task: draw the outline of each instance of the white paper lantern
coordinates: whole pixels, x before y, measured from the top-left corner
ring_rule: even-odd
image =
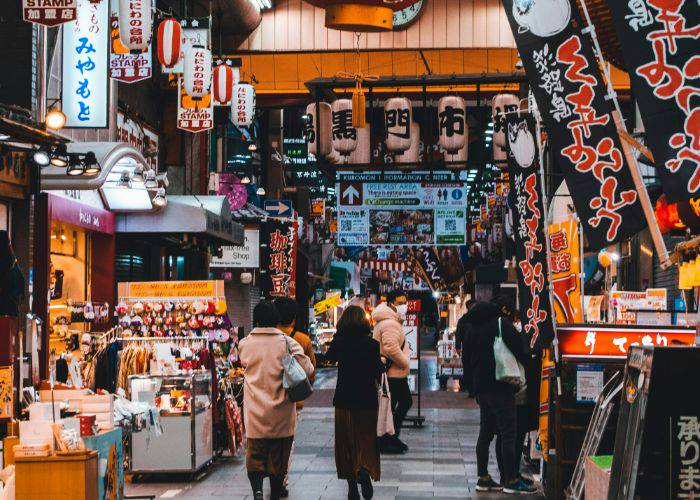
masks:
[[[234,125],[241,127],[248,127],[252,125],[255,115],[256,99],[255,90],[252,85],[245,83],[240,83],[234,86],[231,113],[231,119]]]
[[[308,143],[308,152],[315,155],[325,157],[331,152],[332,146],[331,106],[329,103],[321,102],[319,108],[318,117],[316,111],[316,103],[309,104],[306,108],[306,114],[308,118],[306,124],[305,133]],[[320,126],[316,126],[317,118]]]
[[[416,163],[419,161],[420,139],[420,125],[415,122],[411,122],[410,127],[410,147],[404,152],[395,155],[395,161],[398,163]]]
[[[518,109],[520,101],[518,97],[512,94],[497,94],[492,100],[493,141],[493,150],[494,160],[506,160],[507,157],[505,147],[506,147],[505,122],[506,117],[505,113],[516,111]]]
[[[411,146],[411,133],[412,113],[411,104],[408,98],[402,97],[395,97],[387,100],[384,106],[385,116],[385,126],[387,135],[386,146],[389,152],[399,153],[408,150]]]
[[[333,149],[344,156],[348,156],[356,149],[357,141],[357,130],[352,125],[352,99],[338,99],[333,102],[331,107],[332,123],[332,143]]]
[[[141,53],[148,49],[151,39],[152,34],[153,8],[151,0],[119,0],[118,19],[120,42],[133,53]]]
[[[368,122],[364,128],[357,128],[357,145],[355,150],[350,154],[349,163],[354,164],[369,164],[371,159],[371,126]]]
[[[438,103],[438,115],[439,143],[448,153],[453,154],[463,149],[467,142],[468,130],[466,107],[464,99],[460,96],[450,95],[441,98]]]
[[[209,93],[211,87],[212,71],[212,55],[210,50],[201,45],[188,45],[184,51],[183,82],[184,88],[188,95],[195,99],[200,99]]]
[[[326,159],[329,163],[334,164],[339,164],[343,163],[343,157],[339,152],[334,149],[331,149],[330,153],[326,156]]]

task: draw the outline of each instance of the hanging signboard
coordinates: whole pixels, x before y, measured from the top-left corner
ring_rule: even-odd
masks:
[[[76,20],[65,25],[62,31],[62,110],[66,117],[66,127],[79,128],[104,128],[108,126],[108,111],[109,99],[107,62],[108,58],[109,20],[108,1],[92,3],[88,0],[78,0],[77,4],[78,12]]]
[[[549,225],[550,268],[552,276],[552,295],[554,302],[553,306],[556,319],[558,323],[583,323],[583,313],[581,301],[581,281],[579,277],[581,270],[578,223],[572,219],[556,224]]]
[[[230,268],[250,268],[254,269],[259,267],[260,257],[259,230],[255,229],[245,229],[244,234],[244,244],[241,246],[226,246],[222,247],[222,258],[212,257],[209,267]]]
[[[557,0],[527,3],[526,7],[516,0],[502,0],[524,66],[539,109],[552,142],[553,150],[558,152],[557,161],[564,174],[568,185],[576,187],[571,194],[589,244],[593,248],[602,248],[635,234],[647,226],[630,173],[624,162],[621,144],[611,113],[611,103],[606,100],[606,89],[589,38],[580,32],[584,26],[576,3],[569,0]]]
[[[440,273],[440,265],[438,257],[433,247],[421,247],[416,249],[411,253],[415,271],[428,286],[432,290],[438,289],[442,287],[443,283]]]
[[[122,111],[117,111],[117,141],[129,144],[143,153],[148,152],[145,150],[153,148],[158,152],[159,142],[158,132],[146,125],[126,117]],[[158,155],[147,154],[145,157],[150,169],[158,171]]]
[[[179,78],[177,128],[190,132],[196,133],[211,129],[213,125],[214,112],[212,104],[212,97],[210,92],[197,101],[187,94],[183,85],[182,78]]]
[[[538,148],[535,139],[537,132],[534,118],[530,115],[519,116],[512,113],[505,118],[506,144],[510,185],[510,204],[513,215],[513,225],[518,273],[519,302],[522,313],[523,332],[529,336],[531,348],[545,348],[554,337],[554,332],[549,298],[543,193],[540,173]]]
[[[466,245],[466,215],[467,189],[463,183],[367,183],[342,181],[335,187],[338,198],[338,218],[339,222],[338,245],[343,246],[364,245]]]
[[[24,21],[30,22],[50,27],[73,21],[77,18],[77,0],[23,0],[23,17]]]
[[[314,315],[317,316],[323,314],[329,310],[342,304],[342,298],[340,293],[338,293],[318,302],[314,303]]]
[[[260,283],[261,295],[267,298],[280,297],[288,297],[295,298],[296,292],[296,271],[297,223],[287,223],[269,219],[261,225],[261,237],[260,246],[262,254],[261,261],[261,278]]]
[[[118,283],[118,297],[121,299],[148,299],[177,298],[213,298],[224,297],[224,282],[220,280],[201,280],[199,281],[166,281],[144,282],[126,282]]]
[[[113,4],[113,11],[110,17],[110,50],[109,73],[110,78],[126,83],[132,83],[150,78],[152,75],[152,53],[150,43],[147,50],[141,53],[136,53],[132,54],[129,49],[124,46],[120,39],[119,28],[119,21],[116,12],[116,1]]]
[[[210,19],[207,17],[200,18],[187,18],[180,21],[182,32],[182,38],[180,46],[181,53],[178,62],[171,67],[166,67],[161,65],[161,71],[164,73],[182,74],[184,70],[184,52],[189,46],[195,44],[210,47]]]
[[[700,189],[700,156],[698,152],[698,141],[700,137],[700,109],[696,100],[700,90],[698,86],[700,75],[697,69],[698,39],[700,32],[697,2],[691,0],[666,2],[655,0],[609,1],[610,10],[613,16],[635,99],[639,107],[646,130],[646,137],[654,158],[664,191],[669,201],[676,202],[697,196]]]

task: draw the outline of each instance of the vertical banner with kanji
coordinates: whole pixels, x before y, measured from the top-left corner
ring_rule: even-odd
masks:
[[[647,226],[629,168],[624,163],[622,147],[612,115],[611,103],[606,100],[606,87],[593,52],[591,38],[581,32],[584,27],[576,2],[569,0],[556,0],[525,2],[514,0],[502,0],[530,84],[555,152],[557,161],[564,174],[589,244],[592,248],[602,248],[635,234]]]
[[[414,272],[424,280],[431,290],[439,289],[442,284],[442,279],[440,273],[440,265],[438,257],[435,251],[434,247],[420,247],[411,250]]]
[[[676,202],[697,196],[700,191],[700,64],[698,57],[700,50],[700,8],[696,0],[619,0],[609,2],[622,50],[626,68],[630,77],[632,91],[639,107],[646,130],[646,137],[654,158],[664,191],[669,201]]]
[[[288,297],[295,298],[296,292],[296,273],[297,223],[283,222],[269,219],[262,224],[260,232],[261,254],[261,295],[267,298],[282,297]]]
[[[517,263],[519,299],[523,332],[529,336],[531,348],[545,348],[554,337],[554,332],[549,298],[545,228],[546,215],[544,211],[543,194],[539,164],[539,157],[536,139],[537,132],[534,118],[530,115],[517,115],[513,114],[506,117],[506,146],[508,154],[508,168],[510,181],[509,202],[512,211]]]
[[[552,277],[552,293],[554,313],[557,323],[583,323],[583,312],[581,300],[581,261],[579,239],[579,227],[576,220],[567,220],[560,223],[549,225],[550,268]]]

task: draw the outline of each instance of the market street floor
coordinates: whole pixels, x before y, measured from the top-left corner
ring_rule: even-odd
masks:
[[[382,456],[382,480],[375,485],[375,499],[459,498],[463,499],[478,498],[490,499],[513,498],[509,495],[475,492],[475,486],[477,477],[475,448],[478,431],[479,414],[476,405],[462,393],[424,392],[424,428],[407,428],[402,431],[402,437],[411,449],[405,456]],[[304,408],[297,431],[290,480],[290,499],[347,499],[347,484],[336,477],[333,443],[334,411],[330,405],[333,389],[322,387],[334,386],[333,370],[323,370],[320,384],[308,406]],[[126,484],[125,495],[153,495],[157,498],[198,499],[253,499],[245,470],[244,457],[226,459],[211,466],[205,476],[197,481],[187,482],[177,477],[144,478],[143,482]],[[492,449],[490,470],[497,479],[495,456]],[[542,499],[540,495],[531,495],[525,498]],[[270,488],[266,480],[266,499]]]

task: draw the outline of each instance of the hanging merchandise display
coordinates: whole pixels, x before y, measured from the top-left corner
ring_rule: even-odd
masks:
[[[332,146],[331,104],[323,102],[318,102],[318,114],[317,111],[317,103],[312,103],[306,106],[305,136],[308,142],[308,152],[311,154],[324,157],[330,154]],[[316,123],[318,119],[318,127]]]
[[[237,84],[236,77],[234,70],[229,64],[222,62],[214,67],[213,72],[213,90],[214,104],[220,106],[229,106],[233,95],[234,84],[235,86]]]
[[[387,136],[386,141],[386,147],[388,151],[395,153],[400,153],[408,150],[411,146],[411,134],[412,112],[411,103],[409,99],[404,97],[394,97],[388,99],[384,105],[385,127]]]
[[[184,57],[183,85],[188,95],[195,100],[199,100],[209,93],[211,87],[212,71],[212,56],[211,51],[202,45],[193,45],[185,48]]]
[[[697,195],[700,188],[700,108],[697,104],[698,84],[700,73],[697,68],[698,38],[700,31],[697,2],[689,1],[661,2],[653,0],[641,0],[633,2],[610,2],[610,9],[613,15],[627,71],[630,77],[632,87],[645,127],[646,136],[664,191],[671,202],[686,200]]]
[[[153,11],[153,6],[151,0],[119,0],[118,14],[119,20],[119,37],[123,45],[132,53],[139,53],[149,50],[152,33]]]
[[[192,98],[185,90],[182,77],[179,81],[177,125],[180,129],[195,133],[211,129],[213,125],[214,111],[213,113],[212,95],[208,93],[199,99]]]
[[[133,83],[152,77],[152,54],[150,48],[150,42],[146,51],[133,51],[124,45],[121,38],[121,32],[119,26],[119,19],[116,2],[111,4],[110,27],[110,44],[109,67],[109,75],[112,79],[126,83]]]
[[[416,122],[411,122],[410,127],[410,147],[406,150],[400,153],[395,154],[394,158],[397,163],[416,163],[419,161],[420,153],[420,125]]]
[[[231,102],[231,119],[234,125],[238,127],[248,127],[252,125],[255,117],[256,103],[256,96],[254,87],[247,83],[237,83],[233,89],[233,98]]]
[[[77,8],[78,0],[64,0],[57,4],[53,2],[42,2],[34,0],[23,0],[23,20],[45,26],[52,27],[75,20],[77,16]]]
[[[539,348],[547,346],[554,337],[554,333],[549,296],[549,282],[545,228],[545,213],[538,150],[536,142],[537,131],[534,118],[530,115],[511,114],[506,116],[505,125],[507,136],[508,166],[510,182],[509,204],[513,214],[513,224],[518,272],[519,303],[522,314],[523,332],[529,336],[531,348]]]
[[[260,233],[261,251],[261,276],[260,283],[261,295],[267,298],[282,297],[296,298],[296,258],[298,225],[296,221],[285,222],[269,219],[261,225]]]
[[[493,159],[496,161],[502,161],[507,159],[506,146],[506,138],[505,119],[508,113],[517,111],[519,107],[519,101],[518,97],[512,94],[497,94],[492,100],[492,107],[493,139],[492,138],[493,148]]]
[[[466,107],[464,99],[460,96],[452,95],[443,97],[438,101],[438,112],[439,144],[448,154],[453,155],[464,149],[467,143],[468,135],[468,129]]]
[[[589,38],[581,32],[584,26],[576,4],[571,5],[569,0],[558,0],[521,12],[518,3],[512,0],[504,0],[503,4],[524,66],[540,111],[550,137],[553,150],[562,153],[555,156],[569,186],[576,186],[571,195],[589,244],[593,248],[606,247],[637,233],[647,225],[642,205],[639,201],[631,173],[624,161],[622,147],[612,115],[611,103],[606,100],[606,88]],[[544,6],[551,4],[558,6],[550,9]]]
[[[182,28],[179,22],[175,19],[171,17],[163,20],[158,26],[157,45],[157,54],[159,62],[167,68],[172,68],[180,61],[183,35]]]
[[[352,125],[352,100],[348,99],[337,99],[332,104],[332,143],[333,149],[343,156],[349,156],[355,149],[357,145],[357,130]]]

